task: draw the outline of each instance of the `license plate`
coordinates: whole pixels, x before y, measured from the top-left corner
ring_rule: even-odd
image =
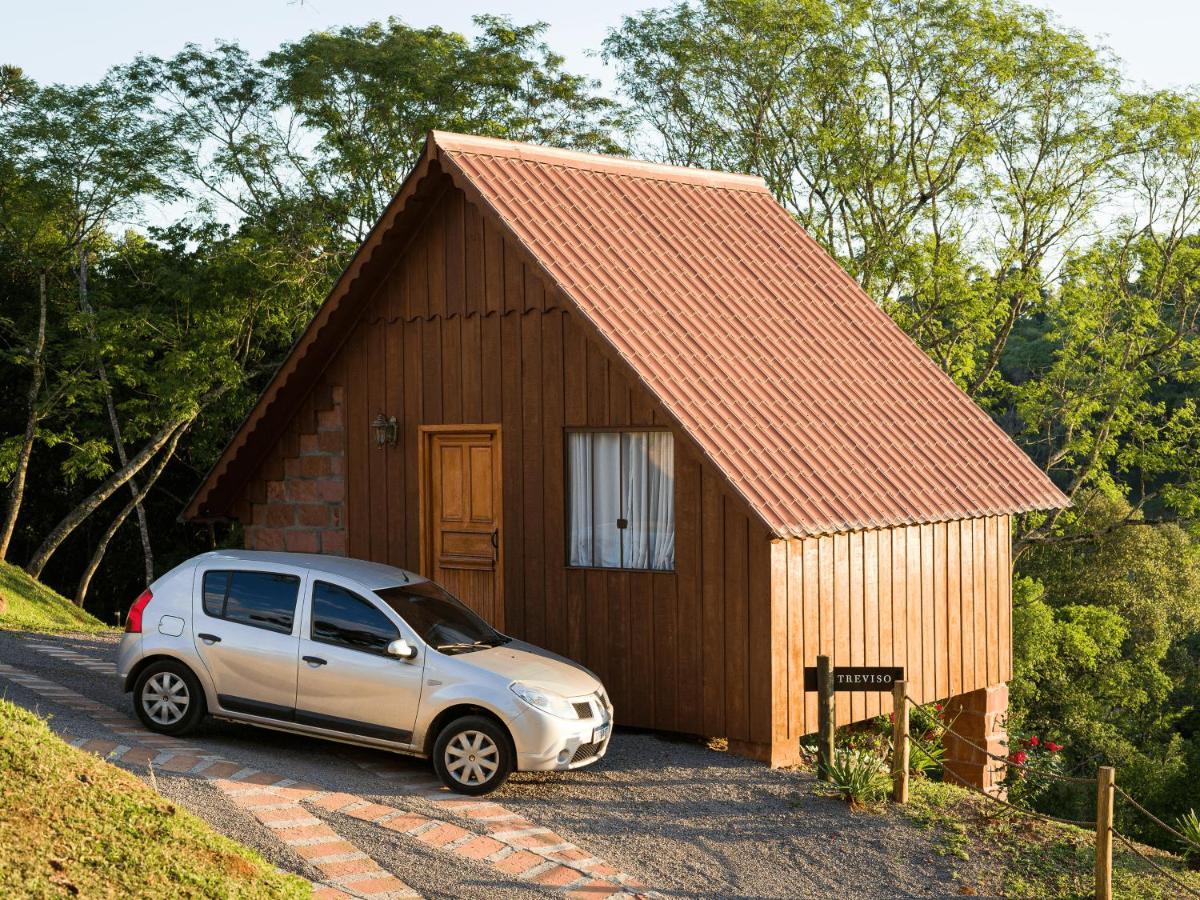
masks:
[[[611,722],[602,725],[594,729],[592,739],[592,743],[602,743],[608,736],[611,729]]]

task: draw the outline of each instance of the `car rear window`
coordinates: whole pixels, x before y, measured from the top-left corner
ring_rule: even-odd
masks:
[[[205,573],[203,581],[203,607],[206,615],[286,634],[292,632],[300,581],[298,576],[259,571],[215,570]]]

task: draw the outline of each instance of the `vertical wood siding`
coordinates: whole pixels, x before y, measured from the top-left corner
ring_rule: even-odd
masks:
[[[344,370],[347,411],[347,527],[349,555],[419,570],[418,443],[420,425],[500,423],[502,431],[504,626],[508,632],[583,662],[605,681],[623,724],[716,735],[753,743],[770,743],[773,724],[772,618],[770,536],[684,440],[676,440],[676,571],[663,573],[570,568],[565,564],[565,433],[571,426],[667,426],[654,398],[631,380],[626,369],[586,334],[557,295],[460,193],[449,190],[391,270],[337,357]],[[395,447],[375,449],[368,424],[379,413],[398,417],[401,438]]]
[[[1008,515],[981,518],[774,542],[772,602],[783,605],[778,620],[787,624],[785,698],[780,705],[787,710],[786,737],[788,741],[816,730],[815,696],[803,692],[803,667],[815,665],[818,654],[832,654],[834,665],[904,665],[912,698],[927,703],[1011,679],[1010,524]],[[891,694],[839,694],[836,717],[840,725],[891,711]]]

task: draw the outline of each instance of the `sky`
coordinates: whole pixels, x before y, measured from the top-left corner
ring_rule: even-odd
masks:
[[[612,77],[594,54],[609,28],[619,23],[621,16],[645,8],[667,5],[670,0],[613,0],[586,4],[573,0],[508,0],[498,3],[481,0],[439,0],[419,3],[372,0],[57,0],[0,0],[0,63],[15,64],[39,82],[78,83],[98,78],[110,66],[128,61],[140,52],[169,56],[188,41],[208,46],[217,39],[234,40],[256,56],[310,31],[395,16],[415,26],[437,25],[469,33],[472,15],[482,12],[509,14],[519,23],[542,20],[550,24],[547,40],[552,48],[563,54],[574,71],[590,74],[611,87]],[[1200,31],[1200,2],[1190,0],[1035,0],[1035,4],[1054,11],[1062,24],[1078,30],[1112,48],[1124,61],[1125,75],[1138,87],[1165,88],[1200,84],[1200,58],[1195,51],[1195,40]]]

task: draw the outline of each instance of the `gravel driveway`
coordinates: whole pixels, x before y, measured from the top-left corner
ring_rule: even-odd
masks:
[[[933,851],[928,837],[894,812],[851,812],[843,803],[816,795],[810,775],[773,769],[687,741],[618,728],[606,758],[592,768],[569,773],[518,773],[485,804],[465,805],[435,787],[427,764],[395,755],[244,726],[213,722],[186,743],[255,771],[276,773],[324,792],[344,792],[377,819],[361,822],[354,803],[337,812],[307,802],[303,812],[327,823],[339,836],[421,895],[431,897],[536,897],[583,890],[583,873],[595,871],[597,880],[581,897],[648,890],[663,896],[763,898],[950,896],[958,892],[948,864]],[[0,670],[0,695],[49,716],[54,730],[75,739],[105,739],[128,746],[150,733],[99,721],[94,715],[13,680],[12,671],[62,685],[83,698],[132,716],[132,703],[104,668],[115,659],[117,636],[31,635],[0,631],[0,661],[11,673]],[[320,872],[230,797],[229,785],[188,774],[169,775],[159,770],[157,787],[225,833],[259,850],[278,867],[321,881]],[[527,842],[540,839],[538,865],[521,877],[505,873]],[[400,834],[385,823],[403,814],[447,824]],[[472,848],[489,849],[477,834],[511,845],[479,860],[463,856]],[[429,846],[428,829],[457,829],[445,846]],[[504,830],[504,823],[471,819],[498,810],[500,819],[538,827]],[[350,881],[340,889],[359,897]]]

